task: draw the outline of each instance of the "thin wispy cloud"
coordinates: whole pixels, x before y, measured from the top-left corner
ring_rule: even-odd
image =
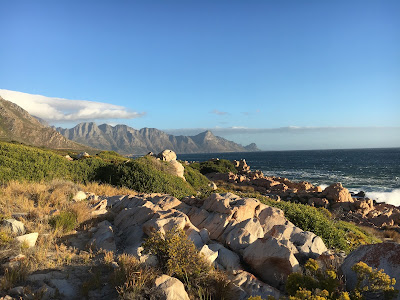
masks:
[[[258,109],[255,111],[251,111],[241,112],[243,115],[248,116],[249,116],[260,113],[260,110]]]
[[[113,104],[82,100],[71,100],[59,98],[48,97],[40,95],[35,95],[19,92],[1,89],[0,90],[0,96],[20,106],[26,110],[31,114],[50,122],[53,121],[82,121],[108,119],[131,119],[140,117],[145,114],[132,111],[125,107]]]
[[[215,109],[210,113],[215,114],[221,116],[229,114],[227,113],[229,112],[220,111],[216,109]]]

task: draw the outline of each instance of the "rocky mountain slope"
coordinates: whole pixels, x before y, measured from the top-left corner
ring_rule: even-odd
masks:
[[[165,149],[170,149],[178,153],[199,153],[232,152],[259,151],[254,143],[248,146],[244,147],[243,146],[214,135],[209,130],[194,136],[174,136],[154,128],[145,128],[138,130],[125,125],[119,125],[113,126],[105,124],[99,125],[92,122],[85,123],[81,123],[70,129],[57,128],[57,130],[67,138],[76,142],[100,149],[117,151],[122,154],[145,154],[149,152],[157,153]]]
[[[65,138],[65,137],[51,127],[45,125],[19,106],[0,97],[0,140],[7,141],[15,141],[36,146],[57,149],[85,150],[89,150],[90,148],[86,146],[78,144]]]

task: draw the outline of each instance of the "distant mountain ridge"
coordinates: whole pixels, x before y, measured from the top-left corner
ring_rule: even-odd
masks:
[[[119,125],[113,126],[106,124],[98,125],[92,122],[83,122],[70,129],[56,128],[62,135],[71,140],[96,148],[104,150],[112,150],[126,155],[130,154],[137,155],[145,154],[149,152],[158,153],[165,149],[169,149],[181,154],[188,153],[202,153],[259,151],[256,145],[253,143],[245,147],[241,145],[214,135],[211,131],[206,131],[194,136],[174,136],[154,128],[144,128],[137,130],[126,125]]]
[[[53,128],[45,125],[35,117],[31,115],[21,107],[14,103],[4,99],[0,95],[0,140],[5,141],[15,141],[30,145],[55,149],[60,149],[75,150],[79,151],[83,150],[87,151],[94,150],[86,146],[77,144],[77,143],[67,139]]]

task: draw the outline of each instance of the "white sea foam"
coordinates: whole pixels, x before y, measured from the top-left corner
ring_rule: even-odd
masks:
[[[320,184],[319,187],[321,187],[322,191],[323,190],[329,186],[326,184]]]
[[[366,196],[372,199],[376,200],[380,202],[386,202],[386,203],[398,206],[400,205],[400,189],[394,189],[393,191],[389,192],[368,192],[367,191]]]

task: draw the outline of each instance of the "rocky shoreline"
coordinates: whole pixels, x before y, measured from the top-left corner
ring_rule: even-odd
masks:
[[[325,207],[340,217],[341,219],[354,222],[354,223],[379,229],[390,228],[400,232],[400,207],[389,204],[378,202],[365,196],[365,192],[360,192],[356,194],[350,193],[348,189],[344,188],[341,183],[334,183],[322,190],[322,188],[305,181],[298,182],[294,182],[282,177],[266,176],[260,171],[252,171],[244,159],[239,161],[233,161],[238,172],[237,174],[231,173],[212,173],[205,175],[211,180],[217,183],[222,182],[230,183],[243,187],[252,187],[256,191],[273,199],[278,200],[297,202],[317,207]]]

